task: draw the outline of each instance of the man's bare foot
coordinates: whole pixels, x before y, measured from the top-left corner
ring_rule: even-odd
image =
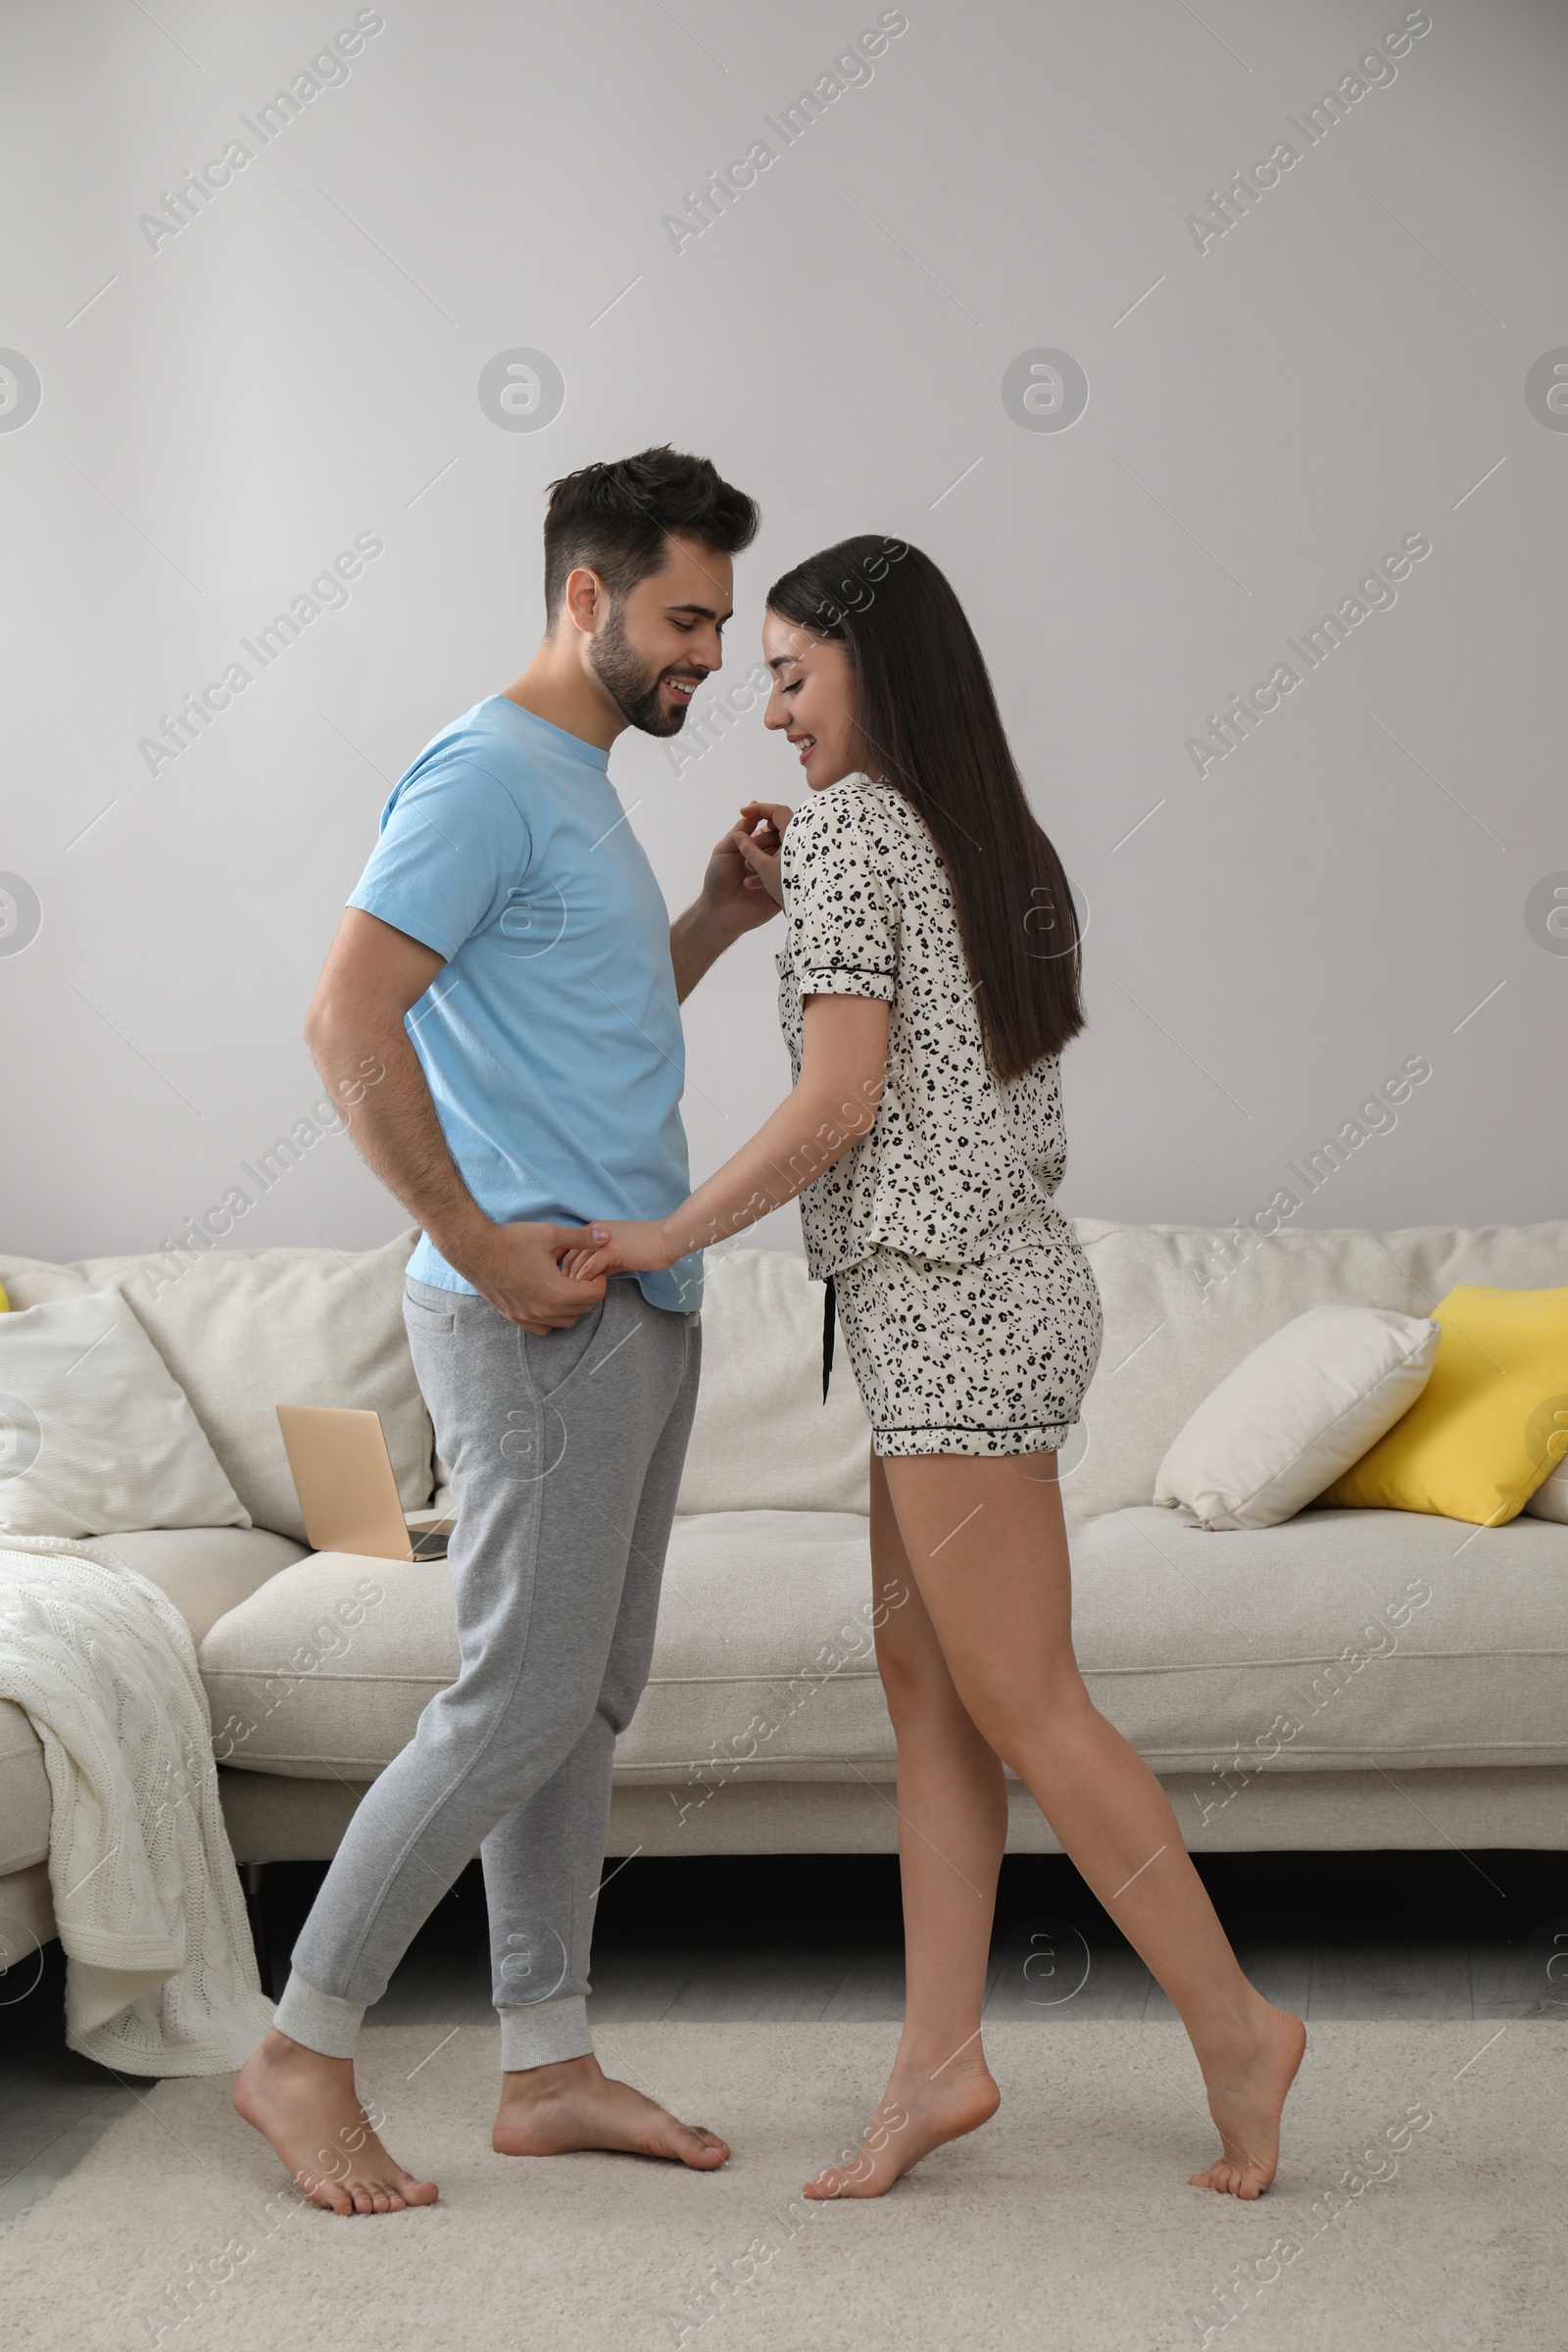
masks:
[[[804,2187],[804,2195],[814,2200],[880,2196],[937,2146],[975,2131],[995,2114],[1001,2103],[1001,2092],[980,2055],[967,2055],[927,2075],[900,2055],[895,2064],[884,2098],[866,2128],[858,2158],[827,2170]]]
[[[512,2155],[547,2155],[583,2150],[620,2151],[673,2160],[699,2170],[718,2169],[729,2159],[728,2144],[707,2129],[688,2126],[627,2083],[606,2077],[595,2056],[588,2054],[566,2061],[504,2073],[501,2100],[491,2141],[497,2153]]]
[[[1203,2173],[1189,2177],[1192,2183],[1250,2201],[1268,2189],[1277,2170],[1280,2120],[1284,2102],[1305,2052],[1306,2034],[1302,2021],[1264,2002],[1259,2026],[1219,2063],[1203,2068],[1210,2112],[1221,2135],[1225,2154]]]
[[[436,2201],[439,2192],[434,2182],[416,2180],[394,2162],[378,2140],[357,2096],[352,2061],[331,2059],[304,2047],[273,2029],[242,2068],[231,2091],[235,2111],[267,2138],[296,2183],[316,2204],[340,2215],[382,2214]]]

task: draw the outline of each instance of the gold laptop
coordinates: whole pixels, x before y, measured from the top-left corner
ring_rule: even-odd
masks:
[[[454,1517],[431,1510],[404,1513],[379,1413],[368,1409],[280,1405],[275,1408],[309,1542],[315,1549],[407,1561],[444,1558]]]

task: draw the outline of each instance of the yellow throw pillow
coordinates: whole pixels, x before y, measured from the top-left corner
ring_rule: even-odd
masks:
[[[0,1286],[0,1312],[10,1311],[10,1302],[2,1283]]]
[[[1556,1463],[1559,1413],[1568,1407],[1568,1288],[1530,1291],[1458,1286],[1433,1311],[1442,1333],[1431,1378],[1413,1405],[1364,1455],[1317,1497],[1319,1504],[1430,1512],[1481,1525],[1499,1526],[1517,1515]]]

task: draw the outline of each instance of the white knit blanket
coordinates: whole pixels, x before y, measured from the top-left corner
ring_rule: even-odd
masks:
[[[28,1714],[43,1745],[52,1800],[49,1869],[57,1923],[67,1958],[67,2037],[71,2047],[107,2066],[136,2075],[194,2076],[233,2071],[251,2053],[271,2023],[271,2005],[261,1992],[244,1902],[220,1812],[208,1708],[189,1629],[168,1598],[144,1577],[75,1542],[0,1534],[0,1691]]]

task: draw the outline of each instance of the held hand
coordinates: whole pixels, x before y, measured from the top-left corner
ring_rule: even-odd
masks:
[[[740,808],[741,823],[714,846],[704,880],[700,904],[734,937],[765,923],[777,912],[783,896],[768,883],[767,872],[776,869],[783,833],[793,812],[787,806],[750,802]]]
[[[669,1268],[680,1253],[661,1221],[614,1221],[592,1226],[586,1236],[572,1236],[573,1243],[585,1243],[587,1247],[573,1247],[563,1255],[562,1271],[576,1281],[601,1284],[612,1275]]]
[[[742,823],[730,837],[749,869],[745,885],[750,891],[765,893],[771,903],[768,912],[782,906],[781,857],[783,838],[794,812],[787,806],[753,802],[744,805],[741,811]]]
[[[593,1230],[546,1223],[519,1222],[493,1226],[476,1251],[467,1251],[458,1268],[503,1315],[536,1337],[570,1327],[604,1298],[605,1281],[568,1274],[560,1261],[573,1253],[579,1261],[593,1247]]]

